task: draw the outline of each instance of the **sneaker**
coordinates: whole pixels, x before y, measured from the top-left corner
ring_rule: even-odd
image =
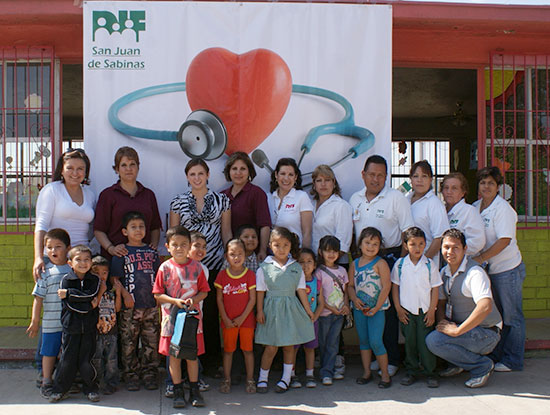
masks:
[[[314,377],[313,376],[310,376],[306,377],[306,385],[305,383],[306,388],[314,388],[318,385],[317,384]]]
[[[511,368],[504,364],[499,362],[495,364],[494,369],[495,372],[511,372],[512,370]]]
[[[174,396],[174,388],[173,384],[167,384],[165,390],[165,397],[169,398],[173,398]]]
[[[331,377],[324,377],[322,380],[322,384],[326,386],[329,386],[333,384],[333,381]]]
[[[394,365],[389,364],[388,367],[388,372],[390,377],[392,377],[396,374],[399,369],[399,367]],[[380,369],[378,372],[379,376],[382,376],[382,373]],[[372,363],[371,366],[372,368]]]
[[[200,393],[201,392],[205,392],[210,390],[210,386],[204,379],[200,378],[199,377],[198,384]]]
[[[444,371],[439,372],[439,376],[442,377],[450,377],[455,376],[463,372],[463,368],[456,366],[450,366],[443,370]]]
[[[343,380],[344,378],[344,374],[335,370],[334,372],[333,379],[334,380]]]
[[[92,402],[98,402],[100,401],[100,397],[98,393],[96,392],[91,392],[86,395],[88,400]]]
[[[174,385],[173,388],[173,408],[185,408],[186,406],[186,401],[184,395],[183,385],[179,384],[178,386]]]
[[[371,360],[370,369],[373,371],[379,370],[380,368],[377,360],[373,360],[372,362]]]
[[[191,389],[190,392],[189,401],[193,407],[204,407],[205,405],[204,399],[203,399],[199,389],[195,389]]]
[[[469,379],[469,380],[465,382],[465,386],[469,388],[479,388],[484,386],[487,384],[488,380],[494,369],[494,364],[493,364],[488,372],[484,375],[477,377],[473,377]]]
[[[50,403],[56,403],[67,398],[68,398],[68,393],[62,394],[64,393],[51,393],[51,394],[48,399]]]
[[[296,389],[302,387],[302,383],[299,380],[297,376],[293,376],[291,377],[290,388]]]
[[[53,388],[53,384],[50,382],[43,384],[40,389],[40,394],[43,398],[48,399],[52,393]]]
[[[36,387],[39,389],[41,389],[43,382],[43,376],[42,371],[39,371],[36,380]]]
[[[336,367],[335,365],[334,371],[335,375],[338,374],[344,376],[345,372],[345,364],[344,366]]]

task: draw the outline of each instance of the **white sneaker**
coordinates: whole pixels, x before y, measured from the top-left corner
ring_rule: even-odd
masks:
[[[291,377],[290,388],[296,389],[302,387],[302,383],[299,380],[297,376],[293,376]]]
[[[390,377],[392,377],[396,374],[400,367],[392,365],[388,365],[388,372]],[[382,373],[380,369],[378,372],[379,376],[382,376]],[[372,363],[371,366],[372,368]]]
[[[465,386],[469,388],[479,388],[484,386],[487,384],[488,380],[494,369],[495,365],[492,365],[492,366],[489,372],[482,376],[478,377],[473,377],[469,379],[469,380],[465,382]]]
[[[340,355],[337,355],[335,359],[335,366],[336,368],[341,367],[345,365],[345,361],[344,356]]]
[[[332,378],[330,377],[324,377],[322,380],[322,384],[326,386],[329,386],[333,384]]]
[[[504,364],[499,362],[495,364],[494,369],[495,372],[510,372],[513,370]]]
[[[334,380],[340,380],[344,379],[344,374],[335,370],[333,377]]]
[[[379,365],[377,360],[373,360],[370,365],[370,369],[375,371],[380,369]]]

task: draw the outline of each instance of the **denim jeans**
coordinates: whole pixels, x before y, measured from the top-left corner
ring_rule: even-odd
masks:
[[[97,380],[101,385],[101,387],[109,386],[114,387],[118,385],[119,382],[118,357],[117,334],[98,334],[97,341],[96,351],[92,361],[97,373]]]
[[[495,347],[500,339],[500,335],[496,332],[490,329],[483,328],[478,326],[458,337],[451,337],[436,330],[431,332],[426,338],[426,344],[431,352],[454,365],[469,371],[472,377],[479,377],[485,375],[491,370],[493,363],[491,359],[487,356]]]
[[[503,327],[501,339],[491,356],[496,362],[500,362],[514,370],[523,370],[525,338],[525,321],[522,309],[522,287],[526,274],[523,262],[515,268],[504,272],[490,275],[494,300],[503,320]]]
[[[320,378],[328,377],[332,378],[334,374],[334,369],[336,357],[338,350],[340,333],[344,322],[344,316],[331,314],[330,315],[319,317],[319,339],[320,363],[321,363],[320,374]]]

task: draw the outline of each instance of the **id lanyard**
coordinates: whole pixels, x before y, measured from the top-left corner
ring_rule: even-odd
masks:
[[[455,280],[456,276],[450,276],[445,282],[445,291],[447,295],[447,301],[445,309],[445,315],[448,320],[452,320],[452,312],[453,306],[451,303],[451,290]]]

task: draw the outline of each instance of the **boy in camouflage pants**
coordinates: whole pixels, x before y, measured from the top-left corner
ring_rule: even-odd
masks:
[[[122,257],[112,257],[111,275],[114,280],[120,280],[123,286],[122,292],[123,308],[119,315],[119,331],[121,346],[121,353],[122,373],[128,391],[138,391],[140,387],[140,379],[143,379],[144,387],[149,390],[158,389],[158,367],[159,363],[158,346],[160,329],[158,308],[152,290],[156,273],[160,263],[157,252],[142,241],[145,235],[145,221],[143,215],[138,212],[128,212],[123,219],[122,233],[128,238],[128,242],[125,246],[128,253]],[[141,339],[141,347],[138,352],[138,346]]]

